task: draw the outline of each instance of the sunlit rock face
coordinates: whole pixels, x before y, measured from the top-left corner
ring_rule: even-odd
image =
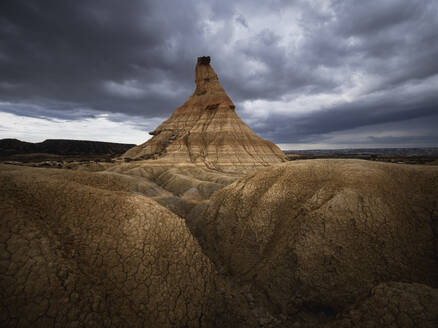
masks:
[[[285,157],[282,151],[274,144],[257,136],[239,117],[235,112],[235,106],[219,82],[217,75],[210,64],[210,57],[199,57],[196,67],[196,89],[190,98],[180,107],[175,110],[171,117],[150,133],[153,137],[145,143],[129,150],[121,157],[135,159],[158,159],[162,162],[177,163],[193,163],[203,165],[210,169],[227,170],[267,166],[285,161]]]

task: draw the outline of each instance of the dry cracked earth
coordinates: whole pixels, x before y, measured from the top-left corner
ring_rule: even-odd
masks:
[[[144,162],[85,165],[73,170],[0,165],[0,326],[5,327],[438,327],[438,168],[430,166],[413,166],[353,160],[309,160],[279,164],[247,174],[225,173],[192,165],[167,167],[152,166]]]

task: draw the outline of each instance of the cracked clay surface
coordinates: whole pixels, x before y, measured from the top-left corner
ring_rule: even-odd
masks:
[[[123,186],[111,181],[106,177],[84,172],[65,172],[41,169],[12,169],[4,166],[0,173],[0,215],[1,219],[0,240],[0,309],[0,327],[158,327],[185,326],[189,327],[214,326],[211,314],[221,310],[221,302],[212,264],[204,254],[181,219],[154,201],[145,197],[123,191]],[[225,321],[232,311],[225,309],[221,316]]]
[[[0,165],[0,327],[326,327],[438,327],[438,170],[433,167],[399,165],[352,160],[311,160],[277,165],[245,175],[230,175],[193,167],[163,168],[146,163],[119,164],[98,172],[23,167]]]

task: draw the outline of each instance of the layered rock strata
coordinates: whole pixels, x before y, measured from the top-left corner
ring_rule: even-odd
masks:
[[[267,166],[285,161],[285,154],[274,144],[257,136],[236,114],[234,105],[219,82],[217,75],[210,65],[210,57],[199,57],[196,67],[196,89],[190,98],[180,107],[175,110],[171,117],[150,133],[153,137],[143,144],[127,151],[122,157],[133,159],[158,159],[163,163],[192,163],[204,165],[208,168],[222,170],[232,170],[236,168]]]

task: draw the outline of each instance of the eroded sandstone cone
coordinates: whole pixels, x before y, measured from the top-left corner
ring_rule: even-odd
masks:
[[[134,159],[159,159],[164,162],[175,163],[182,163],[186,162],[204,165],[209,168],[223,170],[232,170],[236,168],[267,166],[285,161],[284,153],[274,144],[257,136],[238,116],[235,112],[235,106],[219,82],[216,74],[210,64],[210,57],[199,57],[196,68],[196,89],[190,98],[180,107],[175,110],[171,117],[150,133],[153,137],[145,143],[127,151],[122,157]]]

